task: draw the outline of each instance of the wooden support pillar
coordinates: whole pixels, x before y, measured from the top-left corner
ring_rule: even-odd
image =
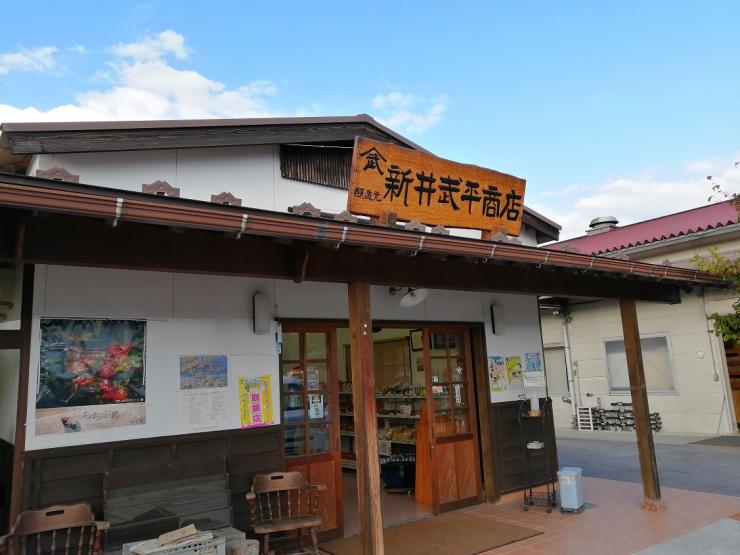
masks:
[[[34,279],[35,268],[33,264],[25,264],[23,268],[21,306],[21,346],[19,372],[15,440],[13,455],[13,471],[11,493],[9,527],[13,525],[17,517],[23,511],[23,455],[25,447],[29,378],[30,360],[30,350],[32,330]]]
[[[348,288],[351,371],[352,375],[358,495],[358,512],[360,523],[360,532],[363,555],[380,555],[384,554],[382,515],[381,511],[379,466],[377,446],[377,421],[375,405],[375,376],[373,364],[373,344],[370,293],[370,286],[366,283],[349,283]]]
[[[649,408],[635,301],[631,300],[620,300],[620,308],[633,411],[644,494],[643,508],[652,511],[662,511],[667,509],[661,498],[659,478],[650,420]]]

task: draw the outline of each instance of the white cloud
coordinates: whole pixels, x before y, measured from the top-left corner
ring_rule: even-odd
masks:
[[[45,46],[29,49],[23,48],[17,51],[13,52],[0,53],[0,75],[6,74],[13,70],[40,73],[51,71],[56,67],[56,62],[55,55],[58,49],[52,46]]]
[[[413,94],[397,91],[384,95],[378,95],[373,98],[371,103],[373,108],[378,109],[383,109],[389,107],[393,109],[407,108],[418,102],[420,99]]]
[[[168,58],[185,59],[189,52],[183,36],[169,29],[135,43],[119,44],[109,50],[114,57],[106,71],[96,73],[104,88],[88,90],[77,95],[75,102],[43,110],[33,107],[22,108],[0,103],[0,121],[72,121],[252,117],[264,117],[276,115],[276,111],[267,105],[267,99],[276,92],[276,86],[271,81],[257,80],[235,88],[230,88],[195,71],[173,67]]]
[[[446,108],[447,98],[443,96],[432,101],[428,101],[415,95],[398,91],[394,91],[384,95],[378,95],[373,98],[371,103],[373,108],[379,111],[377,118],[380,122],[397,131],[415,134],[421,134],[433,125],[439,122]]]
[[[614,216],[620,221],[620,226],[705,205],[713,194],[712,183],[703,176],[689,175],[682,179],[662,180],[650,175],[633,178],[621,178],[612,180],[599,186],[586,188],[580,186],[570,192],[561,191],[560,201],[557,206],[550,205],[555,190],[533,195],[527,203],[534,209],[553,219],[563,227],[560,238],[565,239],[583,235],[591,220],[600,216]],[[740,190],[740,167],[735,167],[733,163],[717,164],[725,169],[714,176],[714,181],[722,186],[723,190],[730,191]],[[713,200],[723,200],[715,192]]]
[[[0,103],[0,122],[27,121],[84,121],[204,118],[265,117],[283,115],[269,101],[278,92],[275,82],[261,79],[230,87],[186,66],[191,52],[183,35],[170,29],[145,36],[134,42],[116,44],[104,51],[111,57],[105,65],[96,69],[86,80],[90,89],[77,93],[73,101],[43,109],[35,106],[23,107]],[[398,131],[416,134],[421,133],[439,121],[446,108],[447,98],[428,99],[409,93],[396,90],[373,98],[370,105],[378,112],[378,120]],[[0,55],[0,73],[13,69],[35,70],[54,67],[55,47],[44,47]],[[311,115],[322,112],[321,105],[309,103],[294,110],[292,114]],[[89,51],[82,44],[66,48],[67,53],[83,54]]]
[[[129,58],[137,62],[156,60],[170,54],[181,60],[187,58],[189,54],[189,50],[185,45],[185,40],[183,36],[170,29],[164,31],[152,36],[142,38],[140,41],[132,43],[119,43],[111,48],[111,52],[120,57]]]

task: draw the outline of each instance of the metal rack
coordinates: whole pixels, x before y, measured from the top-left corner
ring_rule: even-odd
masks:
[[[546,399],[542,404],[538,415],[530,411],[530,400],[525,400],[520,403],[518,416],[522,453],[524,479],[523,502],[523,510],[528,511],[530,506],[544,506],[549,514],[557,505],[554,473],[551,467],[550,420],[550,400]],[[544,469],[537,468],[534,463],[537,455],[542,455],[544,459]],[[544,488],[535,491],[535,487]]]

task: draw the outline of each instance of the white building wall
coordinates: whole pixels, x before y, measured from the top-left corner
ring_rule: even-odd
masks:
[[[347,208],[347,192],[336,188],[284,179],[280,171],[279,145],[248,146],[116,152],[36,155],[30,165],[29,173],[33,175],[37,169],[45,170],[55,166],[63,167],[72,174],[79,175],[81,183],[141,192],[141,186],[161,179],[181,189],[181,197],[210,202],[211,196],[226,191],[242,199],[244,206],[261,209],[285,212],[292,206],[307,202],[327,213],[339,213]],[[520,238],[525,245],[537,246],[535,231],[523,226]],[[480,238],[480,231],[456,229],[452,231],[454,235]]]
[[[663,432],[695,434],[731,433],[727,394],[721,361],[715,343],[717,339],[710,331],[711,324],[706,317],[704,299],[696,294],[683,295],[681,304],[637,303],[638,323],[641,335],[652,334],[667,334],[677,390],[671,393],[649,394],[650,411],[662,414]],[[593,401],[600,397],[603,407],[618,401],[629,402],[629,393],[610,395],[603,340],[623,337],[618,303],[607,301],[573,308],[572,321],[568,324],[576,395],[579,405],[585,404],[587,392],[594,395]],[[562,344],[562,320],[550,314],[542,313],[543,340],[545,345]],[[556,426],[571,426],[570,406],[558,397],[554,397],[554,415]]]
[[[16,403],[18,392],[18,380],[20,365],[20,350],[0,349],[0,439],[15,444]],[[0,270],[0,300],[13,303],[11,307],[0,304],[0,330],[20,330],[22,283],[22,269],[18,268]]]
[[[38,265],[36,270],[33,332],[30,367],[26,446],[28,450],[187,433],[192,431],[180,417],[179,356],[191,354],[228,354],[229,360],[228,417],[214,429],[239,428],[238,397],[235,377],[239,375],[250,377],[269,373],[272,377],[275,421],[280,418],[278,360],[273,335],[255,335],[252,330],[252,295],[257,291],[273,298],[276,318],[347,318],[347,290],[343,284],[305,283],[244,278]],[[37,392],[39,372],[39,324],[42,317],[77,318],[130,318],[147,320],[146,374],[146,424],[75,433],[36,436],[34,428],[35,414],[34,402]],[[425,302],[407,309],[399,307],[398,297],[389,296],[387,287],[372,287],[372,312],[375,319],[406,321],[485,322],[488,355],[539,352],[542,357],[536,298],[532,296],[501,295],[433,290]],[[503,315],[503,332],[494,336],[491,331],[489,306],[494,302]]]

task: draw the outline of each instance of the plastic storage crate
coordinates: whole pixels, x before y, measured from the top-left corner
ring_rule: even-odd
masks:
[[[225,547],[226,541],[224,537],[215,537],[207,539],[196,539],[183,545],[179,545],[171,547],[164,547],[152,552],[152,555],[226,555]],[[122,555],[135,555],[130,549],[145,542],[133,542],[123,545]]]

